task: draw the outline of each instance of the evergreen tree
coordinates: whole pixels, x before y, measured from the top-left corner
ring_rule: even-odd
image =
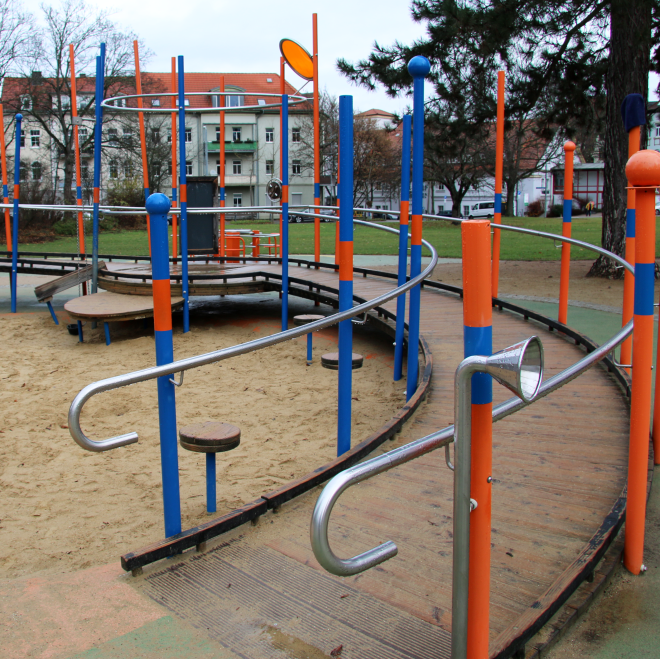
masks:
[[[495,115],[494,92],[484,93],[483,77],[491,77],[493,91],[495,70],[503,67],[509,74],[506,111],[508,117],[524,115],[541,127],[564,126],[569,130],[602,131],[605,162],[602,243],[605,248],[618,254],[623,254],[625,235],[627,137],[620,117],[620,106],[627,93],[639,93],[647,97],[649,70],[660,70],[660,2],[652,0],[412,0],[413,19],[427,24],[427,36],[410,45],[398,43],[385,48],[376,43],[368,58],[355,64],[340,60],[339,67],[351,80],[370,88],[379,82],[393,96],[412,87],[405,65],[414,55],[425,55],[432,63],[430,78],[438,102],[451,105],[453,89],[449,82],[456,74],[477,83],[472,96],[470,121],[477,125],[492,121]],[[599,257],[590,274],[620,276],[613,263]]]

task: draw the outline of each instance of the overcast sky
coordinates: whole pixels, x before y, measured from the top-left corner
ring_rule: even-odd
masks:
[[[143,70],[150,71],[170,71],[171,56],[184,55],[186,72],[279,72],[279,39],[290,38],[312,51],[312,12],[318,12],[319,36],[319,63],[320,85],[334,95],[349,94],[354,95],[354,107],[364,111],[374,107],[395,113],[402,110],[411,102],[407,97],[390,98],[380,89],[373,92],[352,85],[336,70],[336,61],[340,56],[352,61],[368,56],[376,40],[382,45],[390,45],[397,41],[409,43],[424,35],[424,27],[411,20],[408,0],[383,0],[377,3],[363,0],[335,0],[318,4],[301,0],[287,0],[280,2],[261,0],[213,0],[188,0],[184,2],[171,0],[88,0],[89,4],[111,11],[115,22],[137,33],[154,54]],[[39,0],[24,0],[25,7],[40,17]],[[288,70],[287,79],[296,87],[304,82]],[[657,87],[658,77],[653,75],[652,90]],[[312,91],[310,82],[305,91]]]

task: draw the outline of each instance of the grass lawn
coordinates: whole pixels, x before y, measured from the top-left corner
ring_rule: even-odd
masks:
[[[561,249],[556,249],[552,240],[503,231],[501,242],[501,258],[505,260],[560,260]],[[99,254],[144,255],[148,253],[148,240],[146,231],[102,232],[99,237]],[[460,227],[441,221],[428,221],[424,223],[423,237],[434,245],[441,257],[461,257]],[[398,236],[361,226],[354,226],[355,254],[397,254]],[[290,224],[290,254],[313,254],[313,223]],[[572,237],[600,246],[601,228],[601,217],[574,219],[572,223]],[[503,218],[503,223],[552,233],[561,234],[562,218]],[[73,252],[77,250],[75,237],[58,239],[50,243],[36,244],[20,244],[20,250],[47,252]],[[276,232],[277,224],[266,221],[227,222],[227,229],[259,229],[265,233]],[[321,254],[334,254],[335,224],[321,223]],[[571,252],[572,260],[595,258],[591,251],[573,246]],[[658,226],[656,251],[660,252],[660,226]],[[87,253],[91,252],[91,235],[86,240]],[[385,226],[396,227],[392,222]],[[656,222],[660,224],[660,216]]]

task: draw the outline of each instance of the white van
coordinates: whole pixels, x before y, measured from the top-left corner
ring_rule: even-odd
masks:
[[[484,218],[491,219],[494,215],[494,200],[489,202],[481,202],[473,205],[468,215],[469,219],[477,219]]]

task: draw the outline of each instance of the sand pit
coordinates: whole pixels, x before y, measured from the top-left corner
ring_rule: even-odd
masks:
[[[113,345],[105,347],[101,330],[86,331],[84,344],[68,334],[64,323],[55,328],[47,314],[0,315],[0,340],[3,346],[3,367],[0,371],[0,393],[2,400],[0,454],[2,473],[0,484],[0,526],[3,538],[0,560],[3,576],[69,571],[118,560],[119,555],[163,538],[158,422],[155,382],[143,383],[94,397],[84,408],[81,427],[94,440],[134,430],[141,436],[138,444],[94,455],[74,444],[66,425],[69,405],[81,387],[100,379],[155,364],[152,333],[137,323],[113,326]],[[337,373],[320,367],[320,354],[338,349],[336,328],[315,334],[313,366],[305,366],[305,338],[186,373],[184,385],[176,391],[179,426],[201,420],[224,420],[242,429],[242,446],[218,457],[218,516],[335,458]],[[365,356],[365,368],[354,372],[353,414],[354,444],[376,430],[405,403],[404,382],[392,383],[392,341],[373,334],[356,334],[355,349]],[[277,332],[280,326],[273,304],[221,316],[205,313],[194,314],[189,335],[176,328],[174,339],[175,358],[206,352]],[[204,456],[179,449],[183,529],[211,519],[205,512]]]

